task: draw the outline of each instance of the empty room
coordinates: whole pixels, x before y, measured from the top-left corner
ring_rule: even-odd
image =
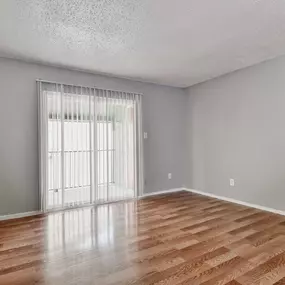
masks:
[[[211,284],[216,285],[285,284],[285,1],[275,0],[0,0],[0,285],[190,285]]]

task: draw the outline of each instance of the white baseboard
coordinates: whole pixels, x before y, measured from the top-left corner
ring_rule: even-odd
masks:
[[[185,188],[172,188],[174,189],[163,190],[149,193],[145,193],[141,196],[138,198],[144,198],[146,197],[158,195],[170,193],[178,192],[186,190]]]
[[[42,213],[43,212],[36,211],[33,211],[29,212],[21,213],[11,214],[0,216],[0,221],[12,219],[27,217],[37,215]]]
[[[20,218],[36,215],[43,213],[39,211],[30,211],[32,212],[19,213],[15,214],[11,214],[0,216],[0,221],[5,220]],[[158,191],[150,193],[147,193],[137,198],[139,198],[140,199],[145,197],[157,195],[169,193],[182,191],[186,189],[182,188],[174,188],[176,189],[172,189],[166,190]]]
[[[261,210],[285,216],[285,211],[275,209],[246,202],[226,197],[217,195],[211,193],[200,191],[198,190],[185,188],[181,187],[182,188],[176,188],[148,193],[143,194],[142,196],[138,197],[140,199],[153,196],[164,194],[174,193],[175,192],[186,191],[198,194],[205,196],[214,198],[234,203]],[[30,212],[12,214],[0,216],[0,221],[5,220],[20,218],[37,215],[43,213],[39,211],[32,211]]]
[[[192,189],[189,189],[185,188],[183,190],[198,194],[210,197],[215,198],[226,201],[231,202],[237,204],[243,205],[249,207],[255,208],[261,210],[274,213],[276,214],[283,215],[285,216],[285,211],[275,209],[250,203],[234,199],[222,196],[217,195],[210,193]]]

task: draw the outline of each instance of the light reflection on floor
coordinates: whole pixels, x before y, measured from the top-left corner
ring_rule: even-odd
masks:
[[[68,254],[77,254],[83,251],[93,249],[101,251],[111,251],[115,246],[116,240],[123,235],[124,236],[128,236],[136,234],[137,222],[135,210],[136,204],[135,202],[124,202],[92,207],[69,210],[49,214],[47,218],[47,234],[46,247],[48,255],[47,258],[52,259],[68,252]]]

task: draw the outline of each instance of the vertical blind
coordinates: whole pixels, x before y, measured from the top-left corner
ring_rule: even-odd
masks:
[[[142,193],[143,183],[142,129],[142,120],[141,107],[142,95],[140,94],[56,83],[42,81],[38,81],[39,99],[39,141],[41,205],[42,210],[70,207],[96,203],[103,203],[136,197]]]

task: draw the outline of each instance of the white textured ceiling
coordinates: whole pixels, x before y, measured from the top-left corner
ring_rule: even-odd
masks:
[[[285,53],[285,0],[279,0],[89,0],[0,0],[0,56],[17,58],[101,73],[159,83],[174,86],[185,87],[265,60]]]

